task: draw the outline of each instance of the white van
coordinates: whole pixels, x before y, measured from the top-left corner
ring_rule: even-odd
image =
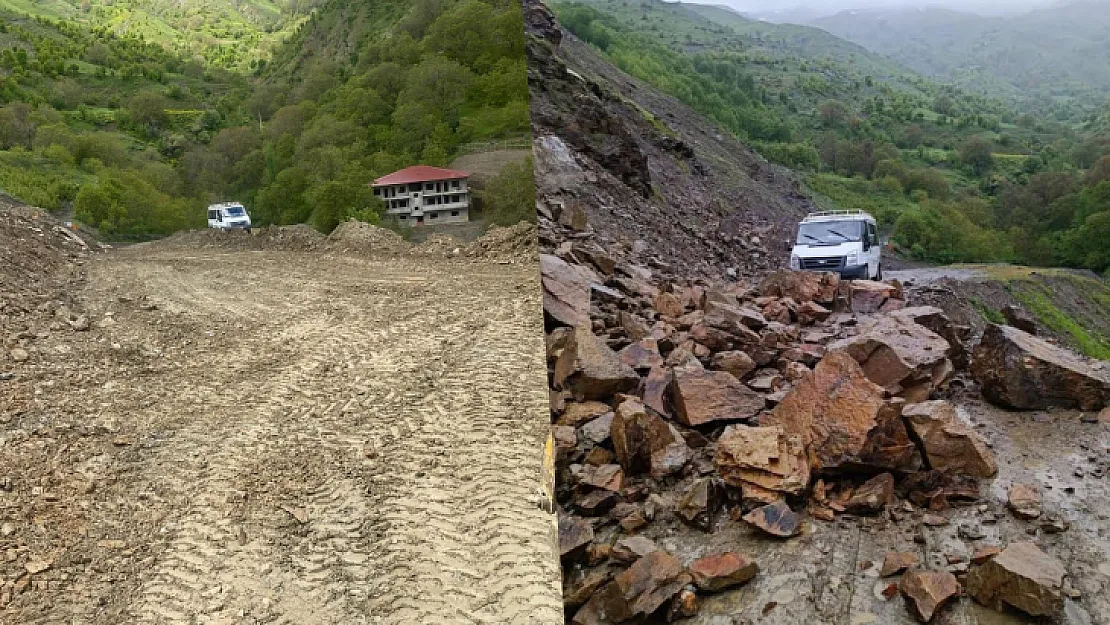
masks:
[[[215,204],[208,206],[208,227],[227,231],[235,229],[244,229],[248,234],[251,230],[251,218],[241,203],[230,202],[228,203]]]
[[[807,271],[835,271],[845,278],[882,280],[881,245],[878,238],[876,220],[870,215],[860,210],[838,210],[812,213],[799,224],[796,240],[791,252],[790,265],[791,269]]]

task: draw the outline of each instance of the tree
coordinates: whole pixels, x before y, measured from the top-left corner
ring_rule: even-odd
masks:
[[[523,221],[534,222],[536,218],[534,176],[532,156],[523,161],[507,165],[489,184],[482,192],[483,212],[489,221],[495,224],[505,226],[514,225]]]
[[[128,118],[132,126],[142,131],[148,136],[155,136],[168,124],[168,115],[166,111],[168,103],[164,96],[154,91],[143,91],[131,98],[127,108]]]
[[[970,167],[977,176],[982,176],[993,168],[994,163],[992,142],[982,137],[976,136],[966,140],[959,146],[959,157],[962,163]]]
[[[837,100],[828,100],[820,105],[819,112],[822,125],[827,128],[838,128],[844,126],[847,122],[851,112],[847,105]]]

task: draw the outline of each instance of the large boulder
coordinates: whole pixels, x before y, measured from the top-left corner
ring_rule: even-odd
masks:
[[[948,401],[926,401],[905,407],[902,414],[907,425],[921,445],[925,460],[929,468],[982,478],[991,477],[997,473],[997,467],[993,454],[979,435],[961,421],[954,406]]]
[[[647,410],[639,400],[630,398],[619,404],[611,425],[611,436],[617,459],[626,474],[648,473],[657,478],[675,473],[681,469],[689,457],[689,451],[682,436],[660,417]]]
[[[775,408],[770,417],[771,424],[780,424],[787,434],[799,436],[806,448],[811,470],[817,472],[835,471],[862,467],[881,470],[912,471],[920,467],[920,459],[901,418],[901,401],[885,400],[882,388],[868,379],[859,364],[847,352],[832,352],[820,361]]]
[[[1000,610],[1009,605],[1033,616],[1049,616],[1061,612],[1064,604],[1062,590],[1066,569],[1057,559],[1043,552],[1031,542],[1012,543],[998,555],[970,571],[967,582],[967,593],[981,604]]]
[[[907,318],[926,328],[945,339],[949,344],[948,357],[958,369],[967,368],[969,362],[969,355],[965,343],[971,330],[970,326],[954,324],[943,310],[934,306],[915,306],[905,308],[889,313],[890,315]]]
[[[548,317],[559,324],[567,326],[576,326],[589,323],[590,297],[590,287],[587,278],[575,267],[556,256],[547,254],[540,254],[541,279],[544,291],[543,296],[543,308]]]
[[[608,584],[597,591],[572,619],[572,625],[596,625],[620,623],[652,614],[693,580],[679,560],[665,551],[657,550],[640,558],[626,570],[618,575]]]
[[[731,374],[723,371],[710,371],[694,366],[685,366],[674,369],[671,390],[671,396],[677,419],[684,425],[697,426],[716,421],[748,419],[756,415],[766,406],[763,396],[750,389]]]
[[[573,328],[567,337],[566,344],[555,363],[554,382],[557,388],[571,391],[578,399],[605,399],[614,394],[628,391],[637,387],[640,380],[634,369],[621,361],[620,357],[599,338],[594,335],[588,326],[578,326]]]
[[[848,297],[852,311],[865,314],[876,313],[881,311],[894,310],[904,307],[902,300],[902,290],[900,284],[865,280],[852,280],[850,284]]]
[[[1004,407],[1020,409],[1041,409],[1053,406],[1094,410],[1110,405],[1110,364],[1089,361],[1063,348],[1050,344],[1015,327],[991,324],[985,331],[979,345],[974,351],[971,371],[976,381],[981,385],[983,394],[989,401]]]
[[[865,321],[857,335],[829,344],[829,350],[845,350],[859,363],[870,380],[912,403],[926,400],[932,390],[947,382],[954,373],[954,366],[947,356],[950,345],[945,339],[909,318],[889,315],[881,315]]]
[[[727,428],[718,440],[714,460],[719,474],[726,483],[739,488],[747,495],[747,491],[760,489],[793,495],[801,494],[808,487],[810,474],[804,446],[800,437],[788,435],[781,426],[754,427],[742,425],[732,425]]]
[[[932,621],[935,615],[947,604],[959,596],[961,587],[955,576],[951,572],[941,571],[928,571],[915,568],[902,577],[900,589],[906,599],[907,604],[920,621],[926,623]]]
[[[840,278],[838,274],[830,272],[808,272],[781,270],[770,275],[761,282],[759,290],[762,295],[785,298],[790,298],[800,303],[812,301],[823,304],[830,304],[835,302],[840,283]]]

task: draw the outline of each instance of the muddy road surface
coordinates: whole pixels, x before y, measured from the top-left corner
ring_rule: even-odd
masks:
[[[0,363],[0,554],[0,621],[7,623],[247,624],[562,623],[554,516],[540,509],[541,458],[548,422],[540,290],[536,266],[406,258],[382,260],[292,252],[204,250],[162,243],[120,249],[88,260],[88,281],[75,300],[92,327],[79,331],[59,322],[36,331],[26,361]]]

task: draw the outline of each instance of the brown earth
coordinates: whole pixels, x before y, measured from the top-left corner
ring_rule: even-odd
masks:
[[[0,249],[36,250],[47,262],[27,270],[18,285],[4,272],[0,291],[31,307],[0,300],[0,329],[0,623],[562,623],[554,516],[542,510],[541,452],[547,433],[540,289],[536,264],[465,261],[418,255],[378,258],[268,249],[256,243],[199,245],[188,237],[97,254],[68,250],[57,236],[43,243],[25,220],[0,231]],[[71,311],[92,321],[82,332],[66,321]],[[28,356],[17,363],[10,354],[18,348]]]

